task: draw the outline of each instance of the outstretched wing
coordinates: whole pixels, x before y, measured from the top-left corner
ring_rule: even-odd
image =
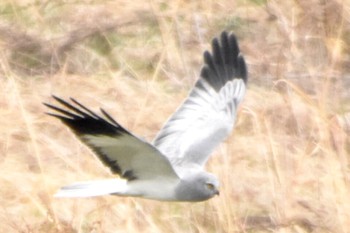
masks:
[[[108,114],[102,108],[101,111],[104,117],[99,116],[75,100],[71,98],[72,104],[69,103],[57,97],[53,96],[53,98],[68,110],[65,110],[59,107],[45,103],[44,104],[56,113],[47,113],[50,115],[58,118],[66,125],[87,145],[91,148],[102,162],[111,169],[112,172],[130,181],[140,179],[145,180],[159,177],[168,178],[178,178],[168,159],[164,156],[154,147],[150,144],[134,136],[120,125]]]
[[[157,147],[162,153],[168,157],[173,164],[177,166],[198,165],[203,166],[216,146],[229,135],[234,125],[237,108],[245,93],[247,78],[247,71],[245,62],[243,57],[240,52],[235,35],[223,32],[219,41],[216,37],[212,42],[212,55],[207,50],[204,54],[204,66],[201,71],[200,79],[196,83],[186,100],[170,118],[153,141],[153,145]]]

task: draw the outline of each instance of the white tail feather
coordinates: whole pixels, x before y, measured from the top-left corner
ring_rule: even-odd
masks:
[[[109,179],[107,180],[102,180],[90,181],[78,183],[74,183],[74,184],[62,187],[54,196],[57,197],[91,197],[112,194],[122,195],[125,194],[127,186],[126,184],[126,180],[114,179]]]

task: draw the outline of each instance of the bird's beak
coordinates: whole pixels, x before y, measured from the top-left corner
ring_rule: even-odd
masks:
[[[216,190],[215,195],[219,195],[218,196],[220,195],[220,191],[218,190]]]

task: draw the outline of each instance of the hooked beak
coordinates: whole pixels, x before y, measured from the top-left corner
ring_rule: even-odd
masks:
[[[219,195],[218,196],[220,195],[220,191],[218,190],[216,190],[215,195]]]

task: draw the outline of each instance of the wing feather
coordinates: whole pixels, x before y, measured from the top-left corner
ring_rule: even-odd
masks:
[[[153,141],[153,145],[157,147],[163,154],[167,156],[174,165],[181,166],[185,166],[198,165],[203,166],[216,146],[229,135],[232,130],[236,116],[237,108],[245,93],[247,78],[247,71],[244,59],[240,52],[235,35],[222,32],[220,39],[215,38],[212,42],[212,53],[204,51],[204,66],[201,71],[200,78],[196,83],[194,87],[185,101],[169,119]]]
[[[141,179],[151,179],[159,177],[168,178],[178,178],[168,159],[159,152],[155,147],[133,135],[120,125],[105,111],[101,109],[104,119],[74,99],[70,98],[73,104],[69,103],[60,98],[53,96],[54,99],[68,110],[63,109],[59,107],[50,104],[44,103],[48,108],[55,111],[55,113],[47,113],[61,120],[66,125],[87,145],[91,148],[102,162],[111,169],[112,172],[130,181]]]

